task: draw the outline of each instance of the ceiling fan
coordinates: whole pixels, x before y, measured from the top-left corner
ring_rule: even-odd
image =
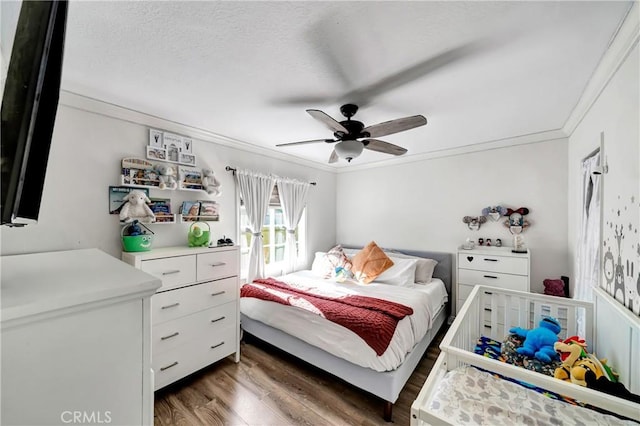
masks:
[[[357,113],[358,106],[354,104],[345,104],[340,107],[340,112],[347,119],[339,122],[320,110],[307,108],[306,112],[332,130],[335,139],[319,139],[280,144],[276,147],[326,142],[324,143],[336,143],[329,159],[328,163],[336,163],[340,157],[350,162],[361,154],[364,149],[400,156],[406,153],[407,149],[375,138],[401,132],[427,124],[426,118],[421,115],[411,116],[388,121],[365,127],[362,122],[350,119]]]

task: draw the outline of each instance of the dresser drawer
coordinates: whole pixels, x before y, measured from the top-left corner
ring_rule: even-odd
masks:
[[[196,257],[192,255],[184,256],[171,257],[142,261],[141,266],[142,270],[161,279],[163,284],[157,291],[163,291],[172,288],[190,284],[196,282]]]
[[[178,347],[159,354],[154,353],[153,358],[152,365],[154,372],[155,386],[155,390],[163,387],[179,379],[221,359],[235,352],[237,347],[237,329],[229,327],[219,334],[191,340]]]
[[[154,325],[152,331],[152,351],[154,358],[159,354],[181,346],[190,341],[196,339],[205,340],[210,337],[222,334],[225,330],[229,328],[233,329],[236,325],[237,315],[237,304],[236,301],[195,313],[170,321]]]
[[[529,291],[528,286],[528,276],[522,275],[515,275],[500,273],[474,270],[464,269],[458,269],[458,278],[459,284],[476,285],[483,285],[515,290],[525,291]]]
[[[156,294],[151,298],[152,311],[152,324],[157,324],[185,316],[201,310],[216,306],[232,301],[236,301],[238,297],[237,277],[232,277],[225,279],[199,284],[181,288]]]
[[[501,256],[486,254],[472,254],[458,253],[458,267],[462,269],[470,269],[484,271],[505,273],[509,274],[528,275],[529,270],[528,259],[524,258]]]
[[[233,276],[237,275],[238,254],[237,250],[233,250],[229,251],[223,251],[211,253],[197,254],[197,277],[198,281],[209,280]]]

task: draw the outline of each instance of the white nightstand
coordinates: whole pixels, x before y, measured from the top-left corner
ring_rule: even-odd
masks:
[[[530,292],[530,250],[526,253],[512,253],[512,247],[478,247],[471,250],[459,249],[457,260],[456,303],[456,314],[459,310],[475,285],[484,285]]]

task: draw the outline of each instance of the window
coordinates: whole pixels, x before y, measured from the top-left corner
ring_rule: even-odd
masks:
[[[265,270],[268,275],[279,275],[284,264],[284,256],[286,237],[286,228],[284,224],[284,214],[279,199],[276,186],[272,195],[267,213],[265,217],[262,232],[262,239],[265,262]],[[240,213],[240,229],[241,263],[242,276],[246,276],[246,272],[249,264],[249,251],[252,235],[247,230],[249,224],[244,203],[241,202]],[[305,255],[306,227],[306,208],[295,231],[295,237],[297,253],[297,258],[303,260]]]

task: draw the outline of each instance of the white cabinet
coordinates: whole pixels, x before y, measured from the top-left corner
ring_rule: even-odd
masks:
[[[225,357],[234,354],[236,363],[240,361],[239,304],[239,248],[235,245],[225,247],[203,248],[176,247],[161,248],[146,252],[122,254],[122,260],[161,279],[163,284],[151,300],[152,336],[152,364],[155,375],[155,390],[159,389]]]
[[[96,249],[2,256],[2,307],[1,316],[2,364],[1,423],[9,425],[49,425],[75,423],[106,423],[124,425],[151,425],[153,421],[153,377],[151,367],[151,344],[150,297],[160,285],[160,281]]]
[[[483,285],[530,292],[530,252],[524,253],[513,253],[511,247],[479,247],[472,250],[459,249],[457,255],[456,314],[460,310],[466,299],[475,285]]]

